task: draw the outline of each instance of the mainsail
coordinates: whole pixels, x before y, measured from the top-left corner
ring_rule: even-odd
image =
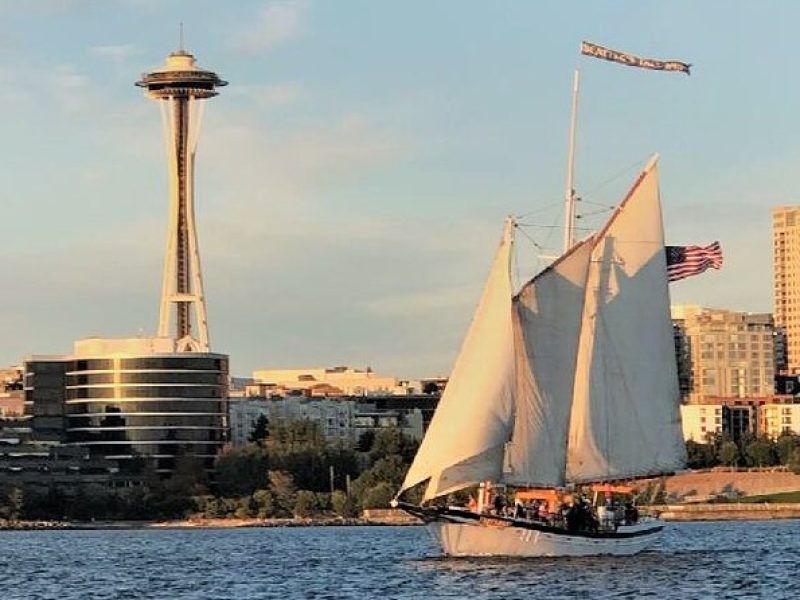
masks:
[[[679,397],[671,322],[656,160],[654,157],[604,229],[597,236],[590,263],[575,377],[575,385],[568,445],[567,480],[575,482],[596,481],[659,474],[681,468],[685,461],[685,448],[680,428]]]
[[[429,479],[424,499],[430,499],[487,479],[497,481],[501,475],[504,447],[510,436],[513,411],[514,359],[511,308],[512,291],[510,273],[513,222],[509,219],[476,312],[445,390],[423,441],[406,477],[400,492]]]
[[[503,478],[506,483],[519,486],[551,487],[564,485],[566,461],[566,446],[573,392],[575,362],[582,317],[586,277],[593,246],[593,237],[580,243],[525,285],[514,300],[517,366],[516,410],[513,437],[507,449],[507,471]]]

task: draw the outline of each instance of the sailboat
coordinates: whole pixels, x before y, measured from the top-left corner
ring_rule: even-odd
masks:
[[[424,520],[447,556],[548,556],[633,555],[648,546],[661,532],[664,524],[657,517],[604,520],[583,528],[560,519],[551,499],[548,518],[534,518],[493,508],[487,491],[514,489],[523,494],[550,493],[553,499],[570,490],[574,506],[580,504],[580,487],[591,486],[612,498],[613,484],[675,472],[684,467],[686,453],[680,426],[679,399],[658,180],[658,157],[654,155],[602,229],[569,247],[565,253],[514,292],[510,268],[516,222],[509,217],[476,312],[440,402],[394,504]],[[478,489],[477,506],[450,506],[441,503],[453,492]],[[407,490],[425,484],[420,504],[402,500]]]

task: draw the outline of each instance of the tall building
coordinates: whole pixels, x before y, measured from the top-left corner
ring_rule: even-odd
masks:
[[[145,88],[148,96],[159,101],[162,112],[170,178],[170,214],[168,240],[163,274],[158,337],[118,339],[93,338],[77,341],[71,355],[28,358],[23,369],[26,412],[37,440],[88,451],[90,458],[105,459],[133,472],[147,464],[162,473],[171,473],[180,457],[199,459],[211,471],[216,455],[228,438],[228,356],[210,352],[205,300],[194,212],[194,157],[200,126],[202,100],[215,96],[217,87],[227,85],[214,73],[198,67],[193,56],[182,49],[168,55],[165,66],[143,75],[136,85]]]
[[[778,206],[773,209],[773,252],[774,306],[775,324],[785,332],[786,340],[786,366],[788,371],[793,372],[800,371],[800,206]]]
[[[212,469],[215,455],[227,440],[227,405],[228,359],[225,355],[201,352],[175,352],[175,341],[169,338],[142,338],[120,339],[89,338],[77,341],[71,356],[31,356],[25,362],[25,395],[33,429],[39,440],[49,440],[56,444],[88,448],[92,456],[114,460],[122,468],[135,468],[146,460],[159,472],[168,473],[174,468],[176,459],[183,455],[199,458],[208,470]]]
[[[703,403],[710,398],[747,398],[771,396],[774,392],[775,380],[775,329],[771,315],[739,312],[690,306],[674,306],[673,311],[673,321],[675,328],[677,361],[684,403]]]
[[[165,66],[143,75],[136,85],[145,88],[148,96],[159,101],[163,119],[170,183],[170,222],[163,276],[158,337],[176,337],[178,351],[209,351],[209,341],[206,308],[194,211],[194,158],[199,135],[203,105],[201,101],[217,95],[217,87],[228,85],[216,73],[200,68],[191,54],[182,48],[168,55]]]

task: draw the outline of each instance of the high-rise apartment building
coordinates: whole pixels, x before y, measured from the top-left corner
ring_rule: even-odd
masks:
[[[774,392],[775,378],[775,328],[771,315],[739,312],[690,306],[675,306],[672,311],[676,332],[676,351],[684,403],[703,403],[710,398],[747,398],[771,396]]]
[[[800,371],[800,206],[778,206],[773,209],[773,272],[774,310],[775,324],[785,332],[786,342],[787,369],[791,372]]]

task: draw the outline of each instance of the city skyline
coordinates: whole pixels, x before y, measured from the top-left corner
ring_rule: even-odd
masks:
[[[156,66],[177,46],[178,22],[186,23],[186,48],[232,83],[208,114],[198,157],[197,216],[215,350],[231,354],[231,372],[241,376],[257,368],[349,364],[405,376],[448,374],[478,297],[506,214],[531,215],[522,220],[560,224],[572,69],[579,63],[583,74],[576,171],[578,196],[599,205],[616,204],[651,151],[660,151],[667,244],[721,243],[727,260],[723,270],[672,285],[672,302],[771,313],[771,208],[799,201],[792,175],[800,159],[800,143],[791,98],[796,86],[783,75],[792,65],[790,25],[800,8],[777,2],[770,13],[736,2],[723,12],[682,1],[663,7],[511,2],[491,9],[479,2],[408,3],[379,7],[357,0],[330,5],[309,1],[244,2],[224,9],[211,2],[85,1],[71,3],[44,1],[34,7],[2,2],[0,74],[5,84],[0,100],[6,118],[2,200],[9,223],[2,256],[9,282],[0,307],[0,362],[13,364],[27,354],[62,353],[79,337],[154,334],[167,213],[163,200],[167,190],[158,120],[130,81]],[[692,77],[644,72],[578,57],[582,38],[639,54],[693,62]],[[557,249],[561,237],[544,227],[525,230],[539,245]],[[755,30],[764,32],[757,47],[729,44]],[[523,256],[520,276],[530,275],[534,260]],[[534,247],[520,238],[520,250],[530,254]]]

